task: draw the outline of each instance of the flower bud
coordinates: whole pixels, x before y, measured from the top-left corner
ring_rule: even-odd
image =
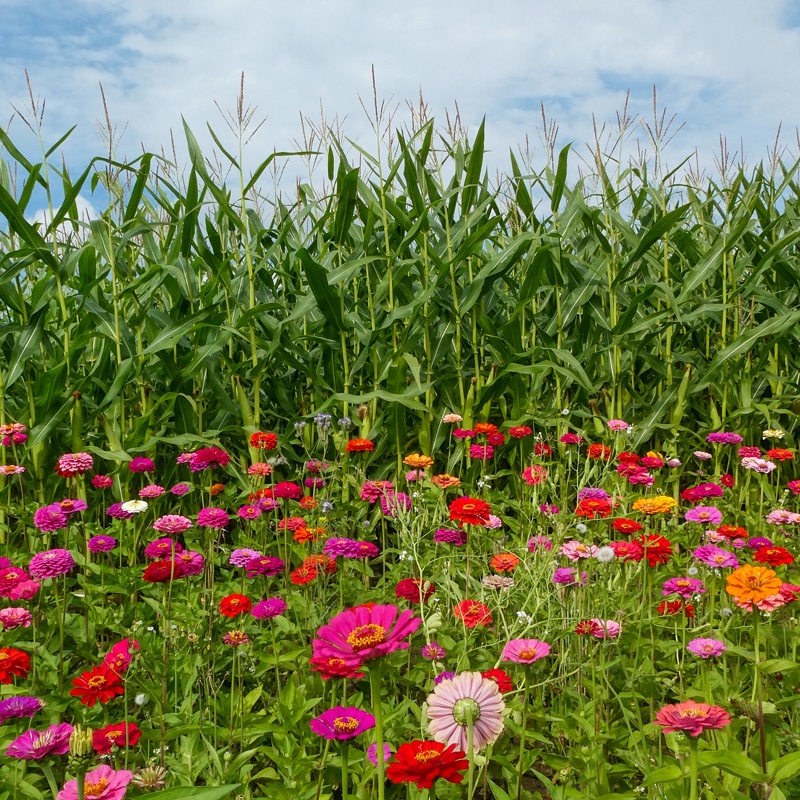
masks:
[[[69,746],[68,767],[70,771],[80,776],[84,773],[92,762],[94,750],[93,741],[93,732],[91,728],[84,728],[79,724],[74,726],[72,733],[69,740]]]

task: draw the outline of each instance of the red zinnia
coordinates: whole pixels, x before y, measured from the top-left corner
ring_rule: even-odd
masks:
[[[617,460],[622,463],[629,463],[638,464],[640,460],[640,457],[634,453],[628,452],[622,452],[618,454]]]
[[[673,552],[670,542],[666,538],[656,534],[643,534],[635,540],[644,550],[644,557],[651,567],[661,564],[666,564]]]
[[[509,435],[514,438],[520,439],[527,436],[532,434],[532,429],[527,426],[517,426],[509,428]]]
[[[491,423],[476,423],[473,428],[473,432],[476,434],[493,434],[498,432],[497,426]]]
[[[298,585],[304,585],[314,580],[317,576],[316,569],[312,566],[303,565],[302,567],[291,572],[290,577],[293,584]]]
[[[425,601],[434,593],[435,587],[430,581],[423,582],[418,579],[401,579],[396,586],[396,597],[407,599],[413,604],[417,604]],[[422,587],[424,584],[426,587],[423,596]]]
[[[504,445],[505,437],[502,432],[497,432],[487,435],[487,441],[489,445],[496,446]]]
[[[575,628],[575,633],[579,635],[594,635],[596,631],[600,630],[601,628],[594,620],[586,620],[578,623]]]
[[[601,444],[590,444],[587,448],[587,454],[590,459],[597,460],[601,459],[608,460],[611,454],[611,448]]]
[[[30,668],[30,656],[23,651],[4,647],[0,649],[0,683],[5,684],[10,684],[14,677],[18,676],[25,679]]]
[[[83,673],[71,682],[76,688],[70,690],[70,695],[80,697],[81,703],[91,708],[98,700],[102,705],[115,697],[124,693],[124,686],[120,677],[108,668],[104,663]]]
[[[169,560],[161,560],[150,563],[145,570],[142,576],[144,580],[154,583],[163,582],[179,578],[183,575],[183,568],[180,563]]]
[[[748,532],[743,527],[727,525],[722,525],[717,528],[717,533],[721,534],[729,539],[749,538]]]
[[[449,507],[451,521],[458,521],[459,527],[463,527],[463,524],[482,525],[488,521],[490,513],[490,505],[484,501],[476,498],[466,497],[462,497],[453,501]]]
[[[252,607],[252,603],[245,595],[239,594],[231,594],[222,599],[220,606],[220,613],[226,617],[233,618],[240,614],[249,612]]]
[[[486,626],[492,621],[491,614],[489,608],[480,602],[469,600],[463,600],[457,604],[454,610],[454,616],[463,621],[466,628],[474,628],[479,624]]]
[[[793,459],[793,454],[791,450],[778,448],[779,449],[771,449],[766,453],[767,457],[771,459],[780,461]]]
[[[93,733],[93,745],[95,750],[100,754],[107,754],[111,752],[111,748],[115,746],[121,748],[127,746],[135,746],[138,742],[141,736],[141,731],[135,723],[122,723],[108,725],[103,728],[94,730]]]
[[[385,775],[394,783],[415,783],[418,789],[432,789],[435,779],[442,778],[453,783],[461,783],[464,777],[463,773],[469,765],[464,752],[456,749],[454,744],[447,746],[441,742],[415,740],[410,743],[401,744],[395,756],[389,764]]]
[[[641,561],[644,555],[643,548],[636,542],[618,541],[611,541],[610,545],[614,551],[616,558],[628,561]]]
[[[682,598],[677,600],[668,602],[662,600],[657,609],[658,613],[663,616],[668,615],[677,615],[682,611],[688,618],[694,618],[694,606],[688,603],[684,605]]]
[[[338,568],[334,559],[324,554],[311,555],[305,558],[302,565],[305,568],[313,569],[316,572],[324,572],[329,575],[337,572]]]
[[[612,513],[612,507],[610,501],[605,499],[598,499],[586,498],[580,502],[576,508],[575,512],[578,516],[582,516],[588,519],[594,519],[595,517],[606,518]]]
[[[363,677],[364,673],[359,671],[359,667],[350,665],[342,659],[332,656],[311,658],[309,661],[312,671],[318,671],[322,680],[327,680],[335,677],[346,678],[359,678]]]
[[[250,447],[259,448],[269,450],[275,449],[277,444],[277,435],[273,433],[256,432],[251,435],[250,440]]]
[[[624,534],[631,534],[639,532],[643,526],[636,521],[626,518],[620,518],[612,521],[610,526],[617,531]]]
[[[512,680],[508,674],[502,670],[498,669],[490,669],[481,673],[481,677],[494,681],[497,685],[498,689],[501,694],[504,694],[513,690],[514,686]]]
[[[369,452],[374,451],[375,446],[373,442],[367,439],[361,438],[356,438],[349,440],[345,448],[347,452]]]
[[[538,456],[542,456],[546,458],[552,454],[552,448],[548,444],[544,443],[536,443],[534,446],[534,454]]]
[[[731,488],[735,485],[735,481],[733,475],[725,473],[720,478],[720,482],[723,486],[727,488]]]
[[[753,557],[753,560],[761,563],[765,563],[774,566],[793,563],[795,559],[789,551],[784,548],[777,546],[772,547],[762,547],[758,549]]]

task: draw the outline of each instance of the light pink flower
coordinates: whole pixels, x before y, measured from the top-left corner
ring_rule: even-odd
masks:
[[[613,420],[609,420],[607,424],[610,429],[615,432],[622,432],[628,430],[629,425],[626,421],[615,419],[611,419]]]
[[[547,643],[539,641],[535,639],[516,639],[508,642],[505,646],[502,652],[502,658],[506,661],[512,661],[518,663],[530,664],[550,654],[551,650],[551,646]]]
[[[592,636],[599,639],[612,639],[618,637],[621,631],[621,624],[612,620],[605,620],[594,618],[589,621],[597,626],[592,631]]]
[[[160,532],[172,534],[178,534],[183,532],[192,526],[192,521],[182,515],[166,515],[159,518],[153,523],[152,527],[156,530]]]
[[[572,561],[576,562],[582,559],[593,558],[597,556],[598,547],[594,545],[587,545],[575,540],[563,543],[559,551],[559,555],[565,556]]]
[[[32,622],[32,615],[27,609],[20,607],[11,607],[0,610],[0,622],[3,626],[3,630],[11,630],[20,627],[28,628]]]

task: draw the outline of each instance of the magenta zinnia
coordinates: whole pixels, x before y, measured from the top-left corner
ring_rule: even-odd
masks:
[[[716,657],[720,655],[727,649],[724,643],[719,640],[711,638],[698,638],[689,642],[686,648],[689,652],[702,658],[707,659],[711,657]]]
[[[38,760],[49,755],[60,755],[66,753],[69,749],[69,739],[73,729],[73,725],[62,723],[51,726],[43,731],[29,730],[12,741],[5,751],[6,755],[25,760]]]
[[[654,723],[663,727],[665,733],[683,731],[692,736],[699,736],[705,729],[721,729],[730,723],[731,719],[727,711],[720,707],[691,701],[663,706],[657,714]]]
[[[327,739],[348,740],[375,726],[375,716],[354,707],[336,706],[310,721],[311,730],[318,735]]]
[[[329,624],[320,628],[313,642],[313,658],[339,657],[349,665],[355,665],[387,655],[399,649],[407,649],[410,643],[402,641],[420,627],[421,619],[414,616],[411,610],[402,611],[395,605],[377,605],[370,608],[359,607],[347,610],[335,616]]]
[[[477,752],[497,740],[504,729],[503,712],[505,705],[501,694],[495,681],[482,677],[479,672],[463,672],[448,680],[442,681],[428,697],[429,731],[434,740],[444,744],[454,745],[463,750],[468,750],[468,722],[472,723],[473,748]]]

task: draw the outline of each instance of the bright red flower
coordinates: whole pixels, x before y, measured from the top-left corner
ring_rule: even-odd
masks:
[[[626,518],[620,518],[612,521],[610,526],[617,531],[624,534],[633,534],[642,530],[643,526],[634,520]]]
[[[314,497],[310,496],[304,496],[300,501],[300,506],[305,509],[314,509],[317,505],[317,501]]]
[[[606,499],[598,499],[586,498],[578,504],[575,511],[576,515],[584,517],[588,519],[593,519],[597,517],[606,518],[611,515],[612,509],[610,501]]]
[[[681,598],[670,602],[662,601],[657,608],[658,613],[663,616],[668,615],[677,615],[682,611],[688,618],[694,618],[694,606],[688,603],[684,605],[684,602]]]
[[[469,600],[463,600],[457,604],[454,610],[454,616],[463,621],[466,628],[474,628],[479,624],[486,626],[492,621],[492,617],[489,608],[480,602]]]
[[[461,783],[464,777],[463,773],[469,765],[464,752],[456,749],[456,745],[448,745],[433,741],[414,740],[400,745],[386,772],[386,776],[394,783],[415,783],[418,789],[431,789],[436,779],[441,778],[453,783]]]
[[[777,546],[771,547],[762,547],[758,549],[753,557],[753,560],[762,563],[768,564],[771,566],[776,566],[786,564],[790,564],[794,562],[794,557],[787,549]]]
[[[70,690],[70,695],[80,698],[82,704],[87,705],[90,709],[97,701],[104,704],[115,697],[124,693],[124,685],[120,677],[103,664],[82,673],[79,677],[72,680],[71,684],[77,688]]]
[[[0,649],[0,683],[5,684],[10,684],[14,677],[26,678],[27,674],[30,669],[30,656],[23,651],[4,647]]]
[[[590,459],[597,460],[603,459],[604,460],[609,460],[611,453],[611,448],[601,444],[590,444],[587,448],[587,454]]]
[[[317,576],[316,569],[312,566],[305,566],[305,565],[291,572],[290,577],[293,584],[298,585],[304,585],[314,580]]]
[[[524,437],[528,436],[532,434],[532,429],[527,426],[516,426],[509,429],[509,435],[514,438],[520,439]]]
[[[418,579],[401,579],[396,586],[396,597],[407,599],[413,604],[417,604],[425,601],[434,593],[435,587],[430,581],[423,582]],[[426,583],[426,588],[423,597],[422,586]]]
[[[252,607],[252,603],[245,595],[239,594],[231,594],[222,599],[220,603],[220,613],[226,617],[233,618],[243,613],[249,612]]]
[[[616,558],[628,561],[634,561],[638,562],[642,560],[644,552],[641,546],[637,542],[617,541],[611,541],[610,545],[614,551]]]
[[[330,656],[328,657],[321,657],[311,658],[309,662],[312,670],[319,672],[322,679],[326,680],[337,677],[342,678],[360,678],[364,676],[364,673],[359,671],[359,666],[348,665],[343,659]]]
[[[549,445],[545,443],[539,442],[534,445],[534,454],[538,456],[549,457],[552,453],[552,449]]]
[[[735,485],[735,481],[733,475],[727,473],[720,476],[720,482],[723,486],[727,488],[731,488]]]
[[[597,631],[601,630],[601,626],[592,620],[586,620],[578,623],[575,628],[575,633],[579,635],[594,635]]]
[[[345,448],[346,452],[369,452],[374,451],[375,446],[373,442],[367,439],[361,438],[356,438],[349,440]]]
[[[644,557],[647,561],[648,565],[652,567],[661,564],[666,564],[673,552],[671,544],[666,538],[656,534],[642,534],[635,540],[642,548],[644,552]]]
[[[106,726],[93,731],[93,745],[95,750],[100,754],[107,754],[111,752],[112,747],[124,748],[126,745],[130,747],[135,746],[138,742],[141,736],[141,731],[135,723],[123,723],[125,722]]]
[[[473,432],[476,434],[493,434],[498,432],[497,426],[491,423],[476,423],[473,428]]]
[[[771,449],[767,452],[766,456],[771,459],[779,461],[789,460],[793,460],[793,455],[792,451],[787,449],[778,448],[776,449]]]
[[[271,450],[276,448],[277,444],[277,435],[273,433],[256,432],[251,435],[250,440],[250,447],[259,448],[266,450]]]
[[[146,581],[153,583],[163,582],[180,578],[183,574],[183,566],[178,562],[167,560],[159,560],[151,563],[145,570],[142,577]]]
[[[640,460],[640,457],[634,453],[628,452],[622,452],[617,456],[617,460],[622,463],[629,463],[638,464]]]
[[[488,521],[490,513],[490,505],[484,501],[476,498],[466,497],[462,497],[453,501],[449,507],[451,521],[457,521],[462,528],[464,524],[483,525]]]
[[[497,685],[498,689],[501,694],[504,694],[513,690],[514,688],[513,682],[509,675],[505,671],[498,669],[490,669],[481,673],[481,677],[494,681]]]
[[[717,533],[721,534],[729,539],[749,538],[748,532],[743,527],[727,525],[722,525],[717,528]]]
[[[272,489],[268,487],[265,487],[249,495],[249,500],[252,501],[258,498],[272,498],[273,494]]]

